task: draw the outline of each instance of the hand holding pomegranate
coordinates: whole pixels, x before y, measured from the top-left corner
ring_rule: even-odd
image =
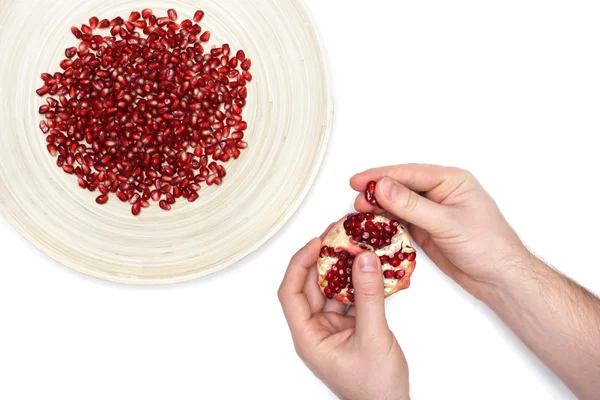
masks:
[[[356,209],[361,212],[385,210],[409,224],[409,232],[415,241],[439,268],[475,297],[482,299],[495,287],[504,285],[508,282],[507,271],[504,267],[509,263],[516,264],[529,253],[501,213],[494,201],[472,174],[463,170],[430,165],[400,165],[369,170],[353,177],[350,183],[355,190],[363,192],[373,180],[377,182],[374,191],[375,197],[359,195],[355,203]]]
[[[355,257],[351,268],[354,306],[349,315],[345,315],[346,304],[324,296],[318,284],[317,260],[321,255],[322,239],[315,239],[310,242],[293,257],[278,293],[283,309],[291,331],[297,353],[311,370],[335,393],[343,399],[379,399],[402,400],[409,398],[408,369],[402,350],[388,327],[384,307],[384,288],[383,271],[379,257],[370,251],[363,252]]]

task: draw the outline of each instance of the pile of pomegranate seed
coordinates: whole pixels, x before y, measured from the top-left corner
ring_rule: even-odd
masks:
[[[174,9],[168,10],[167,17],[156,17],[149,8],[141,12],[133,11],[127,20],[117,17],[111,20],[93,17],[79,28],[72,26],[71,31],[79,41],[78,45],[65,50],[66,59],[59,64],[63,72],[41,74],[45,85],[36,91],[39,96],[49,95],[39,111],[45,118],[39,125],[46,137],[48,153],[57,158],[57,164],[65,173],[77,175],[79,187],[94,192],[99,190],[98,204],[108,203],[110,192],[123,202],[130,202],[132,215],[137,215],[154,200],[164,210],[169,210],[179,197],[194,203],[202,184],[219,186],[226,174],[223,164],[238,157],[247,144],[243,139],[247,124],[241,115],[248,95],[247,83],[252,80],[250,60],[241,49],[234,54],[228,44],[208,49],[204,47],[210,38],[210,32],[204,31],[198,24],[204,16],[204,11],[197,11],[192,19],[177,23],[178,15]],[[107,30],[107,35],[99,35],[98,30]]]

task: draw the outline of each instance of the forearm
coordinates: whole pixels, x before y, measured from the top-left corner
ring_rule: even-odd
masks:
[[[593,399],[600,393],[600,300],[582,287],[546,265],[534,256],[528,253],[506,264],[504,277],[501,284],[495,286],[484,300],[506,323],[527,346],[581,399]]]

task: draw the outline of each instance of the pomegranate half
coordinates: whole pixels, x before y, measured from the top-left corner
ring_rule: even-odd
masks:
[[[398,220],[391,220],[383,216],[370,213],[349,214],[332,226],[326,234],[317,264],[319,275],[319,286],[326,297],[347,304],[352,304],[354,300],[354,289],[352,281],[352,265],[356,256],[365,251],[372,251],[380,258],[383,270],[384,292],[386,298],[393,294],[410,286],[410,278],[416,265],[416,251],[413,247],[408,234]]]

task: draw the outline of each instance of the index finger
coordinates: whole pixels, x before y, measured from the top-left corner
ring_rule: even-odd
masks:
[[[402,165],[383,167],[371,169],[358,174],[351,178],[350,184],[353,189],[360,192],[364,191],[367,185],[371,181],[378,181],[385,177],[389,177],[399,182],[408,188],[416,192],[423,192],[427,193],[427,197],[434,201],[438,202],[444,199],[447,194],[447,188],[454,188],[467,178],[467,172],[457,168],[425,164],[405,164]]]
[[[317,238],[312,240],[293,257],[278,292],[279,299],[281,304],[287,321],[293,335],[298,333],[310,318],[312,314],[308,300],[306,296],[303,292],[304,285],[309,273],[310,268],[316,263],[319,255],[321,244],[321,240]]]

